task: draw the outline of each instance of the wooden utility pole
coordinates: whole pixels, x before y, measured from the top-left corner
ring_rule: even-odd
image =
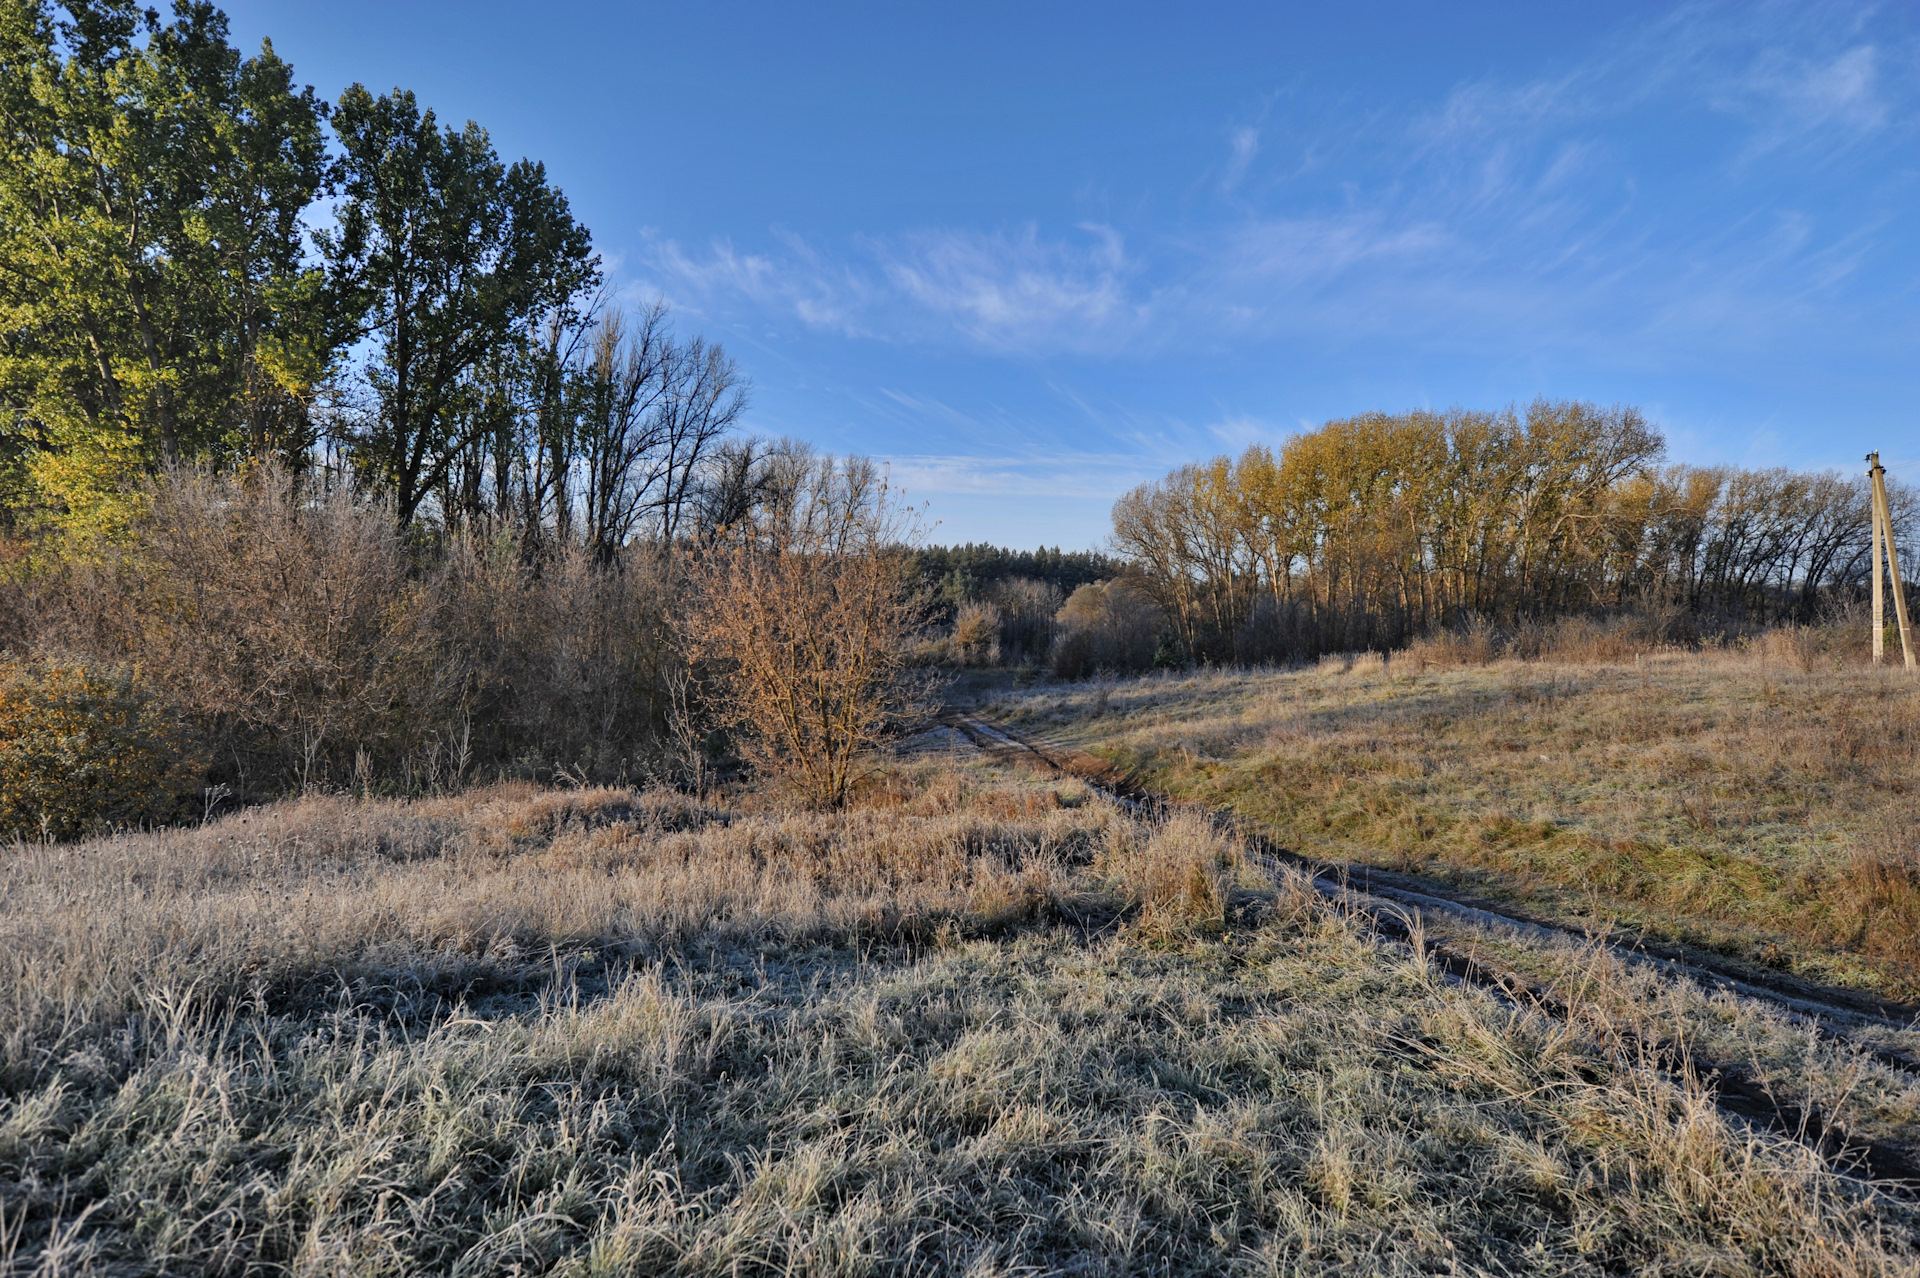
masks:
[[[1884,645],[1884,614],[1881,549],[1884,545],[1886,569],[1890,578],[1905,667],[1914,671],[1916,662],[1898,557],[1890,522],[1890,511],[1884,483],[1885,468],[1880,464],[1878,452],[1867,454],[1871,484],[1873,520],[1873,577],[1872,602],[1874,631],[1872,646],[1873,660],[1876,665],[1882,661]]]
[[[1879,469],[1878,452],[1868,454],[1870,486],[1871,535],[1871,661],[1876,666],[1882,663],[1884,656],[1885,605],[1884,600],[1882,533],[1880,509],[1880,489],[1877,473]]]

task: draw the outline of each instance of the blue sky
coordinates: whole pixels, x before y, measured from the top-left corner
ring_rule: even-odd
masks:
[[[1672,460],[1855,469],[1867,448],[1920,459],[1920,7],[1901,5],[1352,4],[1279,5],[523,4],[244,0],[228,5],[238,41],[270,36],[301,79],[333,99],[348,82],[411,87],[446,120],[477,119],[508,157],[535,156],[568,194],[629,302],[666,295],[683,329],[723,341],[754,382],[752,429],[879,457],[936,521],[934,540],[1097,546],[1115,495],[1175,465],[1370,409],[1497,407],[1542,395],[1640,405],[1667,434]]]

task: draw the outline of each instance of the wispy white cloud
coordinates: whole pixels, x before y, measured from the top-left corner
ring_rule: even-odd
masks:
[[[1816,169],[1855,143],[1910,133],[1918,115],[1909,75],[1917,60],[1849,6],[1690,4],[1621,35],[1580,60],[1528,77],[1483,77],[1459,83],[1423,111],[1299,128],[1310,163],[1280,156],[1252,199],[1247,179],[1255,158],[1285,144],[1290,122],[1270,117],[1229,131],[1226,167],[1195,163],[1216,210],[1170,234],[1089,221],[1068,230],[933,228],[873,234],[832,246],[778,231],[750,252],[722,239],[697,249],[657,240],[645,267],[670,294],[707,306],[734,303],[813,330],[893,343],[958,344],[1004,356],[1155,356],[1263,339],[1411,338],[1444,346],[1569,343],[1663,358],[1684,330],[1695,345],[1807,324],[1821,304],[1865,268],[1888,224],[1885,213],[1815,217],[1776,187],[1741,197],[1751,167],[1786,152]],[[1687,160],[1649,154],[1646,137],[1686,136]]]
[[[770,312],[789,314],[811,328],[833,330],[854,338],[877,336],[862,325],[861,318],[871,310],[881,291],[872,280],[849,264],[829,260],[800,237],[776,227],[770,235],[783,252],[741,253],[728,238],[716,238],[703,249],[690,250],[676,241],[655,236],[648,238],[643,270],[670,297],[697,310],[710,299],[737,297]]]
[[[792,233],[775,232],[780,252],[742,253],[724,239],[694,251],[672,240],[655,240],[645,267],[669,296],[686,296],[697,305],[708,299],[731,297],[797,320],[811,328],[892,341],[936,341],[949,334],[1006,353],[1044,354],[1101,350],[1149,322],[1151,303],[1129,293],[1136,270],[1119,232],[1101,223],[1082,223],[1075,239],[1043,237],[1033,223],[1013,232],[926,230],[899,235],[862,237],[851,253],[833,258]]]
[[[1706,109],[1744,123],[1749,135],[1729,160],[1793,142],[1847,143],[1888,123],[1896,110],[1883,70],[1890,51],[1863,36],[1874,9],[1842,0],[1820,5],[1706,0],[1678,7],[1650,24],[1628,29],[1578,62],[1537,78],[1485,77],[1457,84],[1435,109],[1418,117],[1411,132],[1429,156],[1512,157],[1513,153],[1573,130],[1595,129],[1643,110],[1656,110],[1674,125],[1691,109]],[[1907,47],[1896,56],[1909,70],[1915,51]]]
[[[1270,443],[1287,431],[1270,421],[1246,413],[1233,413],[1205,427],[1206,432],[1219,446],[1231,451],[1239,451],[1257,443]]]
[[[1244,126],[1234,130],[1231,137],[1231,154],[1226,170],[1221,179],[1220,188],[1223,193],[1230,194],[1239,187],[1259,149],[1260,134],[1257,128]]]
[[[1165,472],[1166,465],[1159,459],[1086,452],[1031,453],[987,455],[880,454],[875,458],[887,466],[890,478],[909,495],[957,495],[1110,500],[1118,493]]]
[[[1782,49],[1761,50],[1744,74],[1730,83],[1717,100],[1721,108],[1754,119],[1755,127],[1741,158],[1747,159],[1799,143],[1848,144],[1889,124],[1893,109],[1881,82],[1882,51],[1872,44],[1865,44],[1809,57]]]
[[[1419,221],[1401,222],[1384,210],[1368,209],[1325,215],[1257,220],[1227,231],[1214,250],[1215,268],[1221,274],[1215,285],[1225,286],[1232,279],[1258,287],[1326,281],[1363,265],[1429,263],[1459,247],[1452,234],[1441,224]]]
[[[1080,226],[1090,243],[1042,239],[1033,224],[1014,234],[955,231],[922,232],[872,245],[875,259],[898,294],[933,315],[947,318],[960,332],[984,345],[1010,351],[1091,348],[1134,330],[1148,320],[1149,306],[1128,296],[1130,268],[1121,235],[1111,227],[1090,223]]]

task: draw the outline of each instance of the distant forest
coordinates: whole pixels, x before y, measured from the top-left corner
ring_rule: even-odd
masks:
[[[950,620],[960,604],[992,595],[997,588],[1021,579],[1041,583],[1067,596],[1081,586],[1116,577],[1127,568],[1125,561],[1097,551],[1063,551],[1056,547],[1017,551],[982,542],[951,546],[927,546],[916,551],[914,559],[917,578],[928,600],[942,618]]]
[[[1870,563],[1870,500],[1865,477],[1788,470],[1664,465],[1665,441],[1636,409],[1539,400],[1522,410],[1361,414],[1244,454],[1185,466],[1122,497],[1114,506],[1112,545],[1161,612],[1187,661],[1295,659],[1329,651],[1394,648],[1424,633],[1474,622],[1510,626],[1574,615],[1653,611],[1686,616],[1693,626],[1811,623],[1859,595]],[[1913,491],[1889,484],[1896,536],[1912,527]]]
[[[1864,475],[1666,463],[1664,439],[1636,408],[1539,399],[1522,409],[1363,414],[1233,456],[1189,464],[1123,495],[1115,504],[1106,552],[1014,551],[983,545],[925,548],[915,559],[920,591],[951,632],[929,651],[933,659],[962,666],[1046,660],[1060,676],[1164,666],[1301,661],[1331,652],[1398,649],[1425,636],[1476,628],[1524,648],[1520,635],[1565,620],[1616,618],[1649,643],[1704,641],[1778,625],[1823,623],[1855,606],[1866,588],[1870,559],[1870,495]],[[1898,540],[1913,526],[1915,492],[1890,480],[1888,497]]]

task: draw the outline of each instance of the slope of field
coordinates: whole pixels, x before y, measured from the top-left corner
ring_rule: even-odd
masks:
[[[1270,1273],[1915,1273],[1920,1213],[1905,1195],[1862,1181],[1835,1144],[1747,1125],[1717,1108],[1706,1068],[1651,1043],[1741,1057],[1833,1129],[1893,1138],[1920,1128],[1920,1084],[1756,1006],[1661,986],[1591,950],[1536,955],[1559,973],[1556,1011],[1458,982],[1284,872],[1269,876],[1198,815],[1141,822],[1072,782],[1046,782],[938,749],[900,763],[845,815],[787,813],[749,794],[706,805],[671,794],[502,788],[407,805],[315,798],[230,817],[206,828],[0,853],[0,1271],[28,1273]]]
[[[1618,665],[1512,661],[1453,669],[1413,669],[1372,656],[1293,672],[1221,672],[1064,687],[1013,697],[995,707],[1008,723],[1099,755],[1154,791],[1236,810],[1305,855],[1410,872],[1556,919],[1700,946],[1751,964],[1912,1001],[1920,993],[1920,854],[1911,837],[1920,811],[1920,684],[1900,673],[1728,653],[1656,655]]]

